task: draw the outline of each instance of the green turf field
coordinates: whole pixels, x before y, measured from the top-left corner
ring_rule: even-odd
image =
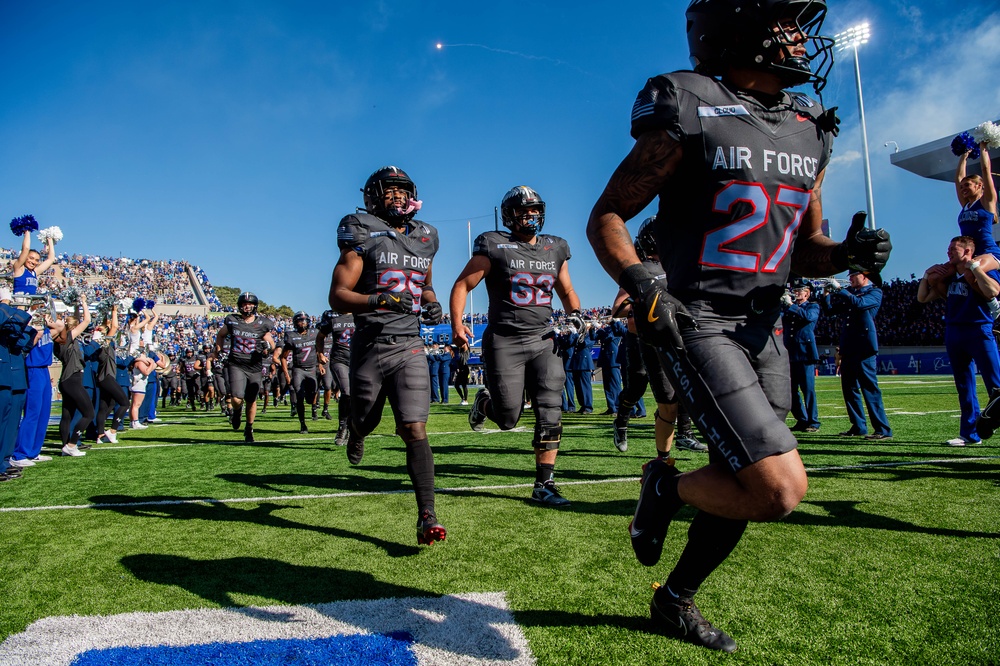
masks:
[[[516,432],[471,433],[466,422],[467,406],[434,404],[428,428],[437,462],[438,516],[448,530],[447,541],[418,549],[415,538],[415,508],[405,471],[402,443],[394,436],[388,411],[360,466],[349,466],[343,449],[332,446],[336,421],[309,421],[310,435],[301,435],[287,408],[272,409],[257,420],[257,443],[246,446],[219,415],[165,410],[165,424],[120,436],[119,444],[97,446],[83,459],[60,458],[26,469],[24,479],[0,485],[0,590],[0,640],[47,616],[108,614],[228,606],[294,604],[475,592],[504,592],[539,664],[1000,664],[1000,450],[995,443],[954,449],[941,443],[958,434],[958,404],[950,376],[881,378],[894,439],[876,443],[837,437],[848,425],[837,379],[821,378],[818,384],[822,430],[800,436],[800,450],[810,474],[810,492],[793,515],[776,524],[751,525],[736,552],[704,585],[696,600],[707,618],[734,637],[741,647],[735,655],[721,655],[657,635],[647,624],[651,582],[664,579],[681,546],[692,512],[685,508],[671,528],[662,565],[647,570],[634,560],[626,532],[637,494],[640,466],[653,453],[652,418],[633,421],[628,453],[617,453],[610,440],[610,417],[568,415],[556,476],[572,507],[562,510],[543,509],[527,501],[533,476],[530,413]],[[702,465],[706,455],[680,452],[677,465],[683,470]]]

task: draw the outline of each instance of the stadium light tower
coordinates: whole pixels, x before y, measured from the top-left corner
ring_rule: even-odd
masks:
[[[868,221],[869,228],[876,229],[867,134],[864,110],[860,69],[858,55],[858,47],[867,43],[870,37],[870,25],[866,22],[848,29],[834,36],[837,51],[841,52],[850,49],[853,53],[860,122],[862,137],[863,160],[866,189]]]

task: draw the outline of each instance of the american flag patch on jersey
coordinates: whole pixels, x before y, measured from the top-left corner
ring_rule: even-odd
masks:
[[[356,239],[349,226],[343,225],[338,227],[337,233],[337,237],[338,241],[345,242],[352,242]]]
[[[631,117],[631,121],[633,122],[642,117],[653,114],[658,90],[650,88],[644,88],[638,95],[633,106]]]

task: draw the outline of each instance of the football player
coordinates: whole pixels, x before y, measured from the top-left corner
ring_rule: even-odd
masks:
[[[373,431],[380,420],[387,397],[395,418],[396,431],[406,446],[406,468],[414,487],[418,507],[417,544],[429,544],[446,538],[446,531],[436,518],[434,499],[434,463],[425,428],[429,412],[430,384],[420,331],[421,322],[434,326],[442,321],[442,309],[432,288],[432,261],[440,243],[436,228],[412,218],[421,207],[415,184],[404,171],[392,165],[375,170],[362,189],[366,211],[345,216],[338,225],[337,238],[341,253],[332,277],[328,303],[335,311],[355,313],[356,330],[351,342],[350,373],[351,430],[347,446],[348,461],[360,464],[364,449],[363,438]]]
[[[275,350],[274,359],[276,364],[280,363],[280,370],[292,388],[291,395],[300,424],[300,434],[308,433],[305,418],[305,405],[313,402],[317,386],[316,382],[317,362],[316,347],[317,331],[309,327],[309,315],[302,310],[293,315],[293,329],[285,332],[283,346]],[[288,361],[290,355],[292,360],[292,370],[289,372]]]
[[[471,258],[453,286],[450,298],[453,345],[467,350],[472,331],[462,323],[468,293],[485,279],[489,298],[488,325],[483,337],[483,357],[486,368],[485,387],[477,392],[469,416],[471,429],[480,431],[487,417],[503,430],[514,429],[522,413],[525,388],[529,393],[536,420],[533,442],[537,474],[530,499],[544,506],[558,507],[570,504],[559,492],[554,482],[554,467],[561,439],[562,397],[565,375],[551,324],[553,291],[558,294],[564,308],[573,313],[580,331],[583,327],[579,299],[572,286],[567,263],[571,256],[568,244],[562,238],[541,233],[545,222],[545,203],[536,191],[527,186],[516,186],[503,195],[500,215],[508,232],[486,232],[477,237]]]
[[[348,442],[350,413],[350,394],[349,369],[352,337],[355,329],[354,316],[350,314],[342,314],[332,310],[326,310],[321,317],[316,344],[320,367],[321,381],[325,389],[323,417],[329,418],[328,406],[331,393],[336,389],[341,393],[338,402],[338,430],[335,441],[337,446],[345,446]],[[330,355],[325,354],[325,341],[328,336],[332,338]]]
[[[615,171],[591,213],[587,234],[602,265],[632,298],[639,332],[667,358],[669,378],[711,447],[709,465],[684,474],[658,458],[645,464],[640,498],[629,531],[638,561],[650,567],[659,561],[670,520],[685,503],[699,509],[689,528],[686,546],[665,584],[652,595],[651,617],[662,631],[699,645],[729,652],[736,650],[736,641],[704,619],[692,599],[702,583],[732,552],[750,521],[772,521],[789,514],[804,496],[808,482],[794,436],[785,424],[791,397],[787,354],[773,333],[790,269],[802,276],[827,276],[854,266],[875,273],[885,265],[891,246],[887,232],[854,225],[842,244],[823,235],[820,189],[837,129],[835,115],[804,94],[790,94],[787,89],[811,82],[818,93],[832,62],[832,40],[818,35],[827,11],[825,0],[692,0],[685,17],[693,70],[651,77],[633,104],[631,132],[636,144]],[[666,276],[666,284],[640,264],[625,224],[659,196],[655,235]]]
[[[244,428],[244,441],[248,443],[254,442],[253,425],[256,414],[256,402],[261,383],[262,365],[273,353],[275,344],[270,331],[275,327],[272,320],[257,313],[259,300],[252,292],[242,292],[238,298],[237,305],[238,313],[227,315],[216,337],[210,361],[217,362],[226,340],[230,350],[227,362],[228,382],[232,396],[232,415],[230,419],[233,430],[240,430],[244,403],[246,406],[246,424]]]

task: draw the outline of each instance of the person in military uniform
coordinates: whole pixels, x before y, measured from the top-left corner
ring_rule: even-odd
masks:
[[[227,340],[230,351],[227,363],[228,382],[232,396],[232,415],[230,419],[233,430],[240,430],[243,408],[246,404],[246,423],[244,427],[244,441],[251,444],[254,440],[253,427],[257,407],[256,402],[261,385],[262,366],[266,358],[269,362],[275,346],[271,332],[275,326],[272,320],[257,313],[259,300],[252,292],[242,292],[237,301],[238,313],[227,315],[216,337],[211,357],[212,363],[217,361]]]
[[[384,403],[388,399],[395,418],[396,431],[406,446],[406,467],[414,487],[418,509],[417,544],[429,544],[446,539],[446,529],[437,520],[434,501],[434,460],[425,429],[430,407],[430,383],[419,325],[436,325],[442,321],[442,310],[432,287],[432,260],[440,245],[436,228],[412,218],[421,207],[415,184],[403,170],[389,165],[372,173],[363,188],[365,211],[344,216],[338,227],[337,238],[341,254],[333,273],[329,295],[330,308],[355,314],[356,331],[351,340],[350,374],[351,430],[347,446],[348,462],[359,465],[364,454],[364,439],[380,422]]]
[[[792,393],[791,400],[791,412],[797,423],[790,430],[798,432],[817,432],[821,424],[819,420],[815,384],[816,368],[819,360],[815,337],[815,327],[820,314],[820,303],[810,301],[811,286],[805,281],[798,280],[793,282],[791,293],[782,298],[782,332],[784,345],[788,352]]]
[[[349,371],[351,348],[351,340],[355,330],[354,316],[348,313],[344,314],[328,309],[321,315],[316,344],[323,385],[326,389],[326,393],[323,413],[324,417],[329,418],[328,406],[330,395],[335,388],[341,392],[338,402],[338,428],[335,444],[339,446],[346,446],[349,435],[350,407],[350,391]],[[331,338],[331,346],[329,356],[325,352],[325,341],[327,337]]]
[[[536,191],[527,186],[517,186],[507,192],[501,201],[501,217],[508,232],[486,232],[476,237],[472,257],[455,282],[450,298],[453,343],[460,349],[467,349],[472,331],[462,323],[468,293],[485,279],[489,298],[488,325],[483,337],[483,357],[486,368],[485,387],[477,392],[469,416],[472,430],[481,430],[486,419],[493,421],[502,431],[516,427],[522,412],[526,387],[537,419],[532,444],[535,453],[536,473],[531,499],[544,506],[557,507],[569,505],[569,501],[562,497],[554,481],[554,469],[562,434],[562,391],[565,381],[565,373],[551,324],[553,291],[557,294],[579,330],[585,325],[579,314],[580,302],[571,282],[567,263],[571,256],[568,244],[562,238],[541,233],[545,222],[545,203]]]
[[[785,424],[791,396],[787,356],[773,333],[790,269],[802,277],[827,276],[854,266],[876,273],[884,266],[892,246],[886,231],[864,229],[864,213],[855,216],[845,242],[839,244],[823,235],[820,190],[837,127],[835,115],[805,95],[785,90],[811,82],[818,93],[832,60],[832,39],[818,35],[826,14],[826,0],[692,0],[686,12],[686,26],[694,70],[651,77],[633,105],[631,132],[636,144],[615,171],[589,217],[588,236],[603,267],[633,298],[636,326],[667,359],[668,376],[710,446],[709,465],[684,473],[660,460],[648,461],[629,534],[637,560],[650,567],[659,561],[670,521],[685,503],[696,507],[685,548],[666,582],[653,594],[650,615],[660,631],[711,649],[734,652],[736,641],[704,619],[693,599],[700,586],[736,547],[749,521],[772,521],[789,514],[804,496],[808,483],[794,435]],[[665,283],[640,264],[625,224],[659,197],[654,236],[666,274]]]
[[[300,434],[308,433],[305,418],[305,404],[312,404],[316,391],[317,356],[316,345],[317,331],[309,327],[309,315],[302,310],[293,315],[293,329],[285,332],[283,345],[274,352],[274,362],[280,364],[280,370],[292,388],[291,394],[300,424]],[[292,368],[289,372],[288,360],[291,356]]]

